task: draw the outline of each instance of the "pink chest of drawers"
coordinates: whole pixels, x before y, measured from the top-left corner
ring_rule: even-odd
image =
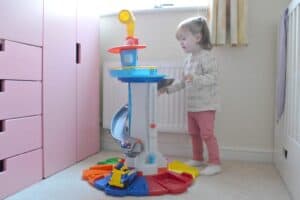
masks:
[[[0,14],[0,118],[0,200],[9,195],[42,179],[43,175],[42,156],[42,30],[43,0],[29,0],[29,2],[14,0],[1,1]]]
[[[34,183],[42,178],[42,120],[41,116],[42,110],[42,84],[41,80],[42,62],[42,48],[2,39],[1,42],[2,49],[0,52],[0,140],[0,184],[1,186],[0,199],[5,196],[18,190]]]
[[[99,151],[100,140],[99,125],[99,90],[99,70],[100,66],[99,55],[100,50],[99,37],[99,21],[98,10],[96,6],[98,0],[1,0],[0,13],[0,143],[0,200],[42,179],[52,175]]]

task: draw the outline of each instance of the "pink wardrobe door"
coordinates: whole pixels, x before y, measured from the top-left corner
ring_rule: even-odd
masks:
[[[44,27],[43,84],[44,97],[43,102],[44,135],[43,139],[44,147],[44,176],[48,176],[76,163],[76,96],[77,84],[75,55],[76,33],[76,1],[70,0],[44,0]]]
[[[24,43],[29,44],[37,45],[38,46],[42,46],[42,40],[43,6],[43,0],[25,0],[27,1],[19,0],[1,0],[0,13],[0,38]]]
[[[78,102],[77,103],[77,160],[81,160],[99,151],[100,144],[99,121],[99,106],[100,102],[99,97],[99,61],[100,52],[99,35],[99,19],[97,6],[95,6],[97,2],[96,0],[78,0],[78,19],[77,40],[80,45],[80,56],[79,63],[77,66],[78,70],[77,77],[77,86],[78,90],[77,95]]]

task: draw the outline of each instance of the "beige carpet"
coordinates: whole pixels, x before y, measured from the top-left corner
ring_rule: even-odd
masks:
[[[187,192],[177,195],[149,196],[145,198],[151,200],[153,199],[170,200],[174,199],[199,200],[286,200],[290,200],[289,194],[276,169],[272,164],[259,163],[235,161],[222,161],[223,172],[221,174],[209,177],[199,176]],[[5,199],[6,200],[97,200],[120,199],[117,197],[107,196],[103,192],[92,187],[86,182],[81,180],[81,176],[82,170],[87,168],[101,160],[116,156],[121,156],[121,154],[114,152],[101,152],[73,166],[34,185],[20,192]],[[141,199],[141,197],[126,196],[123,200],[132,199]],[[186,159],[180,159],[184,161]]]

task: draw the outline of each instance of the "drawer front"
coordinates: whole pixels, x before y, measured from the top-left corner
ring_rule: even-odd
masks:
[[[42,139],[42,135],[41,116],[32,116],[34,117],[29,117],[13,119],[0,121],[0,160],[30,151],[36,149],[41,148]]]
[[[42,179],[42,150],[40,149],[20,155],[15,157],[9,158],[5,160],[1,160],[0,182],[1,187],[0,194],[0,200],[20,190],[37,182]]]
[[[2,80],[0,83],[0,120],[28,116],[37,115],[41,114],[41,81],[18,81]]]
[[[42,38],[43,16],[43,0],[7,0],[1,1],[0,12],[0,38],[40,46],[42,46]]]
[[[5,79],[26,80],[42,80],[42,48],[9,41],[5,40],[0,40],[1,49],[0,50],[0,64],[1,68],[0,73],[0,79]]]

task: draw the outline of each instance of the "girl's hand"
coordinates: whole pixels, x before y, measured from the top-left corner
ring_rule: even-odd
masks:
[[[193,78],[194,77],[190,74],[184,76],[184,81],[188,82],[192,82]]]

